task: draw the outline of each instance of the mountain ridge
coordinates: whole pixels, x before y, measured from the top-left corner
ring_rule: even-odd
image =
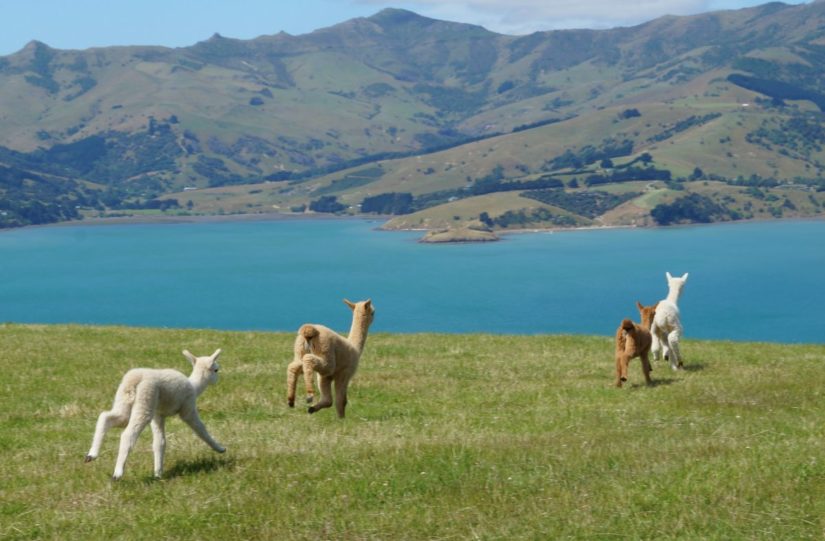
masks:
[[[819,186],[825,160],[820,131],[825,76],[815,67],[825,61],[825,2],[790,6],[780,3],[680,17],[668,15],[636,26],[603,30],[554,30],[512,37],[477,26],[428,18],[406,10],[391,8],[297,36],[281,33],[243,40],[215,35],[187,47],[129,46],[63,51],[34,40],[12,55],[0,57],[0,121],[9,128],[0,132],[0,165],[15,173],[0,183],[4,195],[22,205],[34,196],[9,180],[27,174],[57,182],[60,177],[80,182],[65,194],[66,205],[82,200],[88,214],[160,205],[158,201],[184,198],[184,188],[206,190],[248,184],[271,199],[243,203],[250,212],[312,205],[314,187],[356,209],[364,198],[386,193],[430,194],[430,203],[467,195],[459,191],[492,176],[523,183],[551,173],[582,185],[587,175],[600,174],[598,166],[575,176],[573,167],[557,168],[563,154],[594,155],[586,148],[624,147],[628,163],[647,153],[655,166],[685,180],[700,168],[704,179],[762,179]],[[368,164],[385,172],[358,184],[358,168]],[[493,155],[481,149],[489,137],[508,150]],[[194,196],[190,211],[217,211]],[[444,160],[415,171],[414,161],[431,161],[435,155]],[[795,202],[798,212],[819,213],[819,207]],[[244,210],[234,203],[225,205],[233,212]],[[536,148],[545,137],[544,156]]]

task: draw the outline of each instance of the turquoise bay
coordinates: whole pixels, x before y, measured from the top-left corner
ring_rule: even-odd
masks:
[[[345,331],[349,325],[349,311],[340,300],[372,298],[377,309],[374,331],[519,334],[562,333],[612,335],[622,317],[638,318],[634,302],[653,303],[667,295],[664,273],[691,273],[680,303],[687,338],[821,343],[825,337],[825,289],[822,278],[825,267],[825,221],[762,222],[661,229],[619,229],[509,235],[495,244],[423,245],[416,242],[419,233],[375,232],[378,222],[362,220],[281,220],[168,224],[88,225],[26,229],[0,232],[0,322],[118,324],[137,326],[293,331],[303,322],[318,322]]]

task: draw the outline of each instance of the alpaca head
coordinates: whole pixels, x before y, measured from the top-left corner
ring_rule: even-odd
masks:
[[[638,300],[636,304],[640,314],[641,325],[649,330],[653,322],[655,315],[655,311],[658,305],[658,301],[655,305],[644,307]]]
[[[219,365],[217,359],[221,353],[221,349],[217,349],[211,356],[196,357],[187,350],[183,350],[183,355],[189,360],[193,367],[193,374],[197,372],[203,375],[209,385],[217,382],[218,378]]]
[[[681,290],[682,290],[686,282],[688,277],[688,273],[686,273],[680,277],[674,277],[668,272],[666,272],[666,277],[668,284],[669,291],[675,292],[677,297],[681,294]]]
[[[375,313],[375,309],[370,299],[354,303],[346,299],[344,299],[345,304],[353,311],[354,317],[366,322],[367,327],[371,324],[374,318]]]

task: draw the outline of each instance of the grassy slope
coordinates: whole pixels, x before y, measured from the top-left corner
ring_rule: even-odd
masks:
[[[330,410],[311,416],[284,406],[284,374],[293,341],[290,334],[55,326],[0,325],[4,374],[0,396],[0,479],[0,539],[226,538],[315,539],[541,539],[566,537],[816,539],[825,534],[825,466],[822,456],[825,376],[825,347],[692,341],[685,343],[688,371],[673,374],[661,363],[654,366],[655,387],[643,388],[638,360],[633,363],[628,388],[613,389],[612,340],[606,337],[376,334],[370,337],[361,370],[353,382],[347,419],[339,422]],[[110,433],[98,462],[83,464],[98,412],[109,406],[119,377],[127,368],[140,365],[186,367],[180,349],[202,354],[224,347],[222,380],[198,401],[206,425],[229,452],[216,456],[178,420],[169,422],[166,479],[152,481],[150,431],[143,434],[120,483],[110,482],[119,430]]]
[[[380,162],[385,174],[371,184],[325,193],[348,205],[357,206],[365,197],[388,192],[409,192],[416,196],[440,190],[465,187],[470,179],[482,178],[501,165],[507,178],[536,178],[546,161],[560,155],[568,148],[578,149],[588,145],[599,146],[604,139],[633,140],[635,153],[650,152],[657,167],[671,170],[675,177],[688,177],[697,166],[705,172],[731,178],[752,175],[780,178],[806,177],[812,174],[803,161],[789,158],[745,141],[745,135],[774,113],[752,105],[744,109],[741,104],[753,97],[728,84],[711,83],[711,96],[698,99],[685,97],[673,100],[657,91],[652,96],[666,101],[636,105],[643,116],[620,121],[618,116],[627,106],[613,106],[562,122],[476,142],[435,153]],[[317,198],[314,192],[372,165],[366,165],[320,177],[292,186],[282,183],[217,188],[169,195],[184,203],[192,199],[195,212],[269,212],[307,203]],[[624,225],[632,223],[649,223],[650,201],[670,202],[681,193],[663,193],[635,202],[634,210],[609,213],[602,221],[605,225]],[[419,224],[426,222],[442,224],[466,213],[467,202],[458,202],[428,209],[423,216],[402,217],[398,222]],[[743,193],[743,189],[730,187],[722,190],[739,200],[735,206],[744,216],[770,218],[765,202]],[[491,206],[482,209],[495,216],[506,211],[526,208],[524,202],[510,194],[496,194],[485,199]],[[721,112],[721,117],[678,133],[663,141],[653,140],[685,118]],[[789,196],[798,211],[785,209],[785,217],[819,215],[822,209],[811,203],[806,191]],[[688,185],[688,190],[710,195],[702,184]],[[784,200],[788,190],[767,190]],[[707,90],[707,81],[699,81],[695,91]],[[609,191],[624,189],[622,185],[597,187]],[[744,209],[747,202],[756,210]]]

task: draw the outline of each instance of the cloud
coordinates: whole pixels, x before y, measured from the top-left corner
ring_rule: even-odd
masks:
[[[615,0],[405,0],[401,6],[432,18],[477,24],[495,32],[520,35],[539,31],[566,28],[593,28],[598,29],[636,25],[664,15],[686,15],[721,9],[723,4],[734,3],[717,0],[636,0],[632,2],[622,2]],[[379,0],[355,0],[359,3],[387,6],[387,2]],[[740,1],[739,4],[757,4],[761,2]]]

